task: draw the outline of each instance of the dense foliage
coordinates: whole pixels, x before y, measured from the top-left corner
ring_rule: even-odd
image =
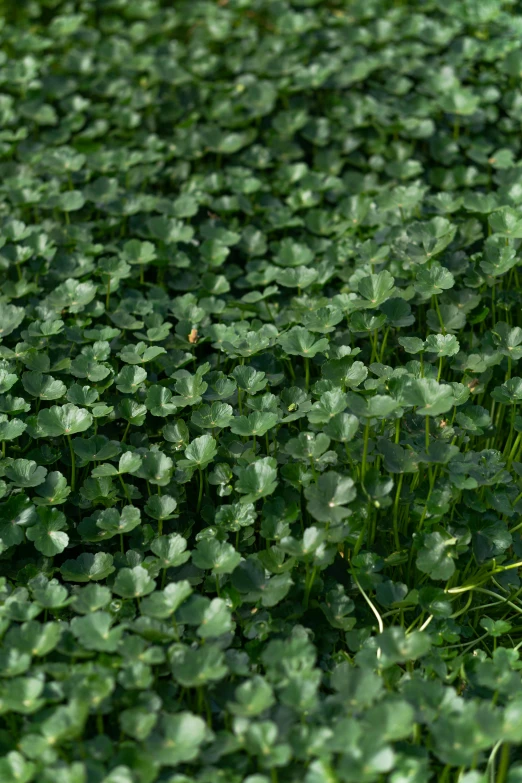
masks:
[[[522,586],[518,572],[522,564],[522,292],[518,270],[522,236],[522,4],[513,0],[176,0],[29,0],[3,3],[0,79],[0,783],[454,783],[516,783],[522,780]]]

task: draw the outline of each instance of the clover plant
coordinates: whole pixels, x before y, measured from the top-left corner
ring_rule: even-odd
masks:
[[[522,780],[522,277],[517,273],[522,254],[522,4],[516,0],[177,0],[0,0],[0,783],[515,783]]]

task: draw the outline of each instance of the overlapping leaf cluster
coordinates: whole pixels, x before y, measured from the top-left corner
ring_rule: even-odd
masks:
[[[427,780],[514,783],[522,779],[521,583],[522,435],[521,209],[522,5],[514,0],[351,0],[179,0],[33,0],[2,4],[0,88],[0,715],[0,779],[1,783],[421,783]]]

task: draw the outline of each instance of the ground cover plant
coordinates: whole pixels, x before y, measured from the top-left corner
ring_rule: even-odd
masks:
[[[0,783],[519,783],[522,779],[522,521],[522,333],[520,272],[522,229],[522,4],[511,0],[291,0],[178,0],[29,0],[1,5],[0,135]]]

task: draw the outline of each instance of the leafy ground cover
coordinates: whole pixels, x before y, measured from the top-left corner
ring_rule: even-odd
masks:
[[[512,0],[338,1],[32,0],[3,4],[0,81],[0,783],[501,783],[522,781],[522,584],[522,415],[520,243],[522,236],[522,6]]]

